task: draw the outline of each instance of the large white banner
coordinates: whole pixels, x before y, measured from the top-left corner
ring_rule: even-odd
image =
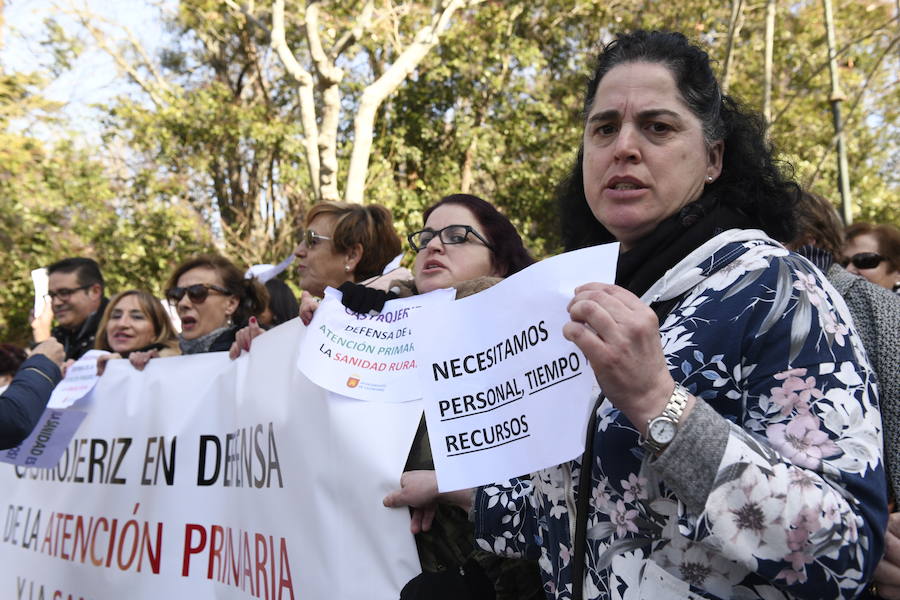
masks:
[[[305,330],[297,319],[254,340],[253,352],[231,363],[223,353],[153,360],[144,372],[137,372],[125,361],[111,361],[95,389],[88,414],[57,466],[46,470],[0,464],[4,527],[0,552],[0,599],[227,599],[366,598],[396,600],[403,585],[420,571],[407,511],[384,509],[381,498],[397,486],[421,412],[421,403],[374,403],[329,396],[296,369],[296,356]]]

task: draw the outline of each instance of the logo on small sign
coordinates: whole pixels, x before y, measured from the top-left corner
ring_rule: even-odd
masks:
[[[360,379],[356,377],[349,377],[346,383],[347,387],[352,388],[353,388],[357,387],[360,381]]]

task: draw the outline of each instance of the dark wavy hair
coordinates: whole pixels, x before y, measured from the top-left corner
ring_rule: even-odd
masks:
[[[587,86],[584,104],[585,121],[601,80],[613,68],[623,64],[637,62],[658,63],[668,68],[685,103],[701,123],[707,145],[722,139],[724,148],[722,172],[714,182],[706,186],[704,194],[715,194],[719,201],[744,213],[772,238],[787,242],[794,238],[795,227],[792,209],[801,189],[792,179],[791,166],[773,158],[773,149],[765,140],[765,122],[760,116],[747,110],[736,100],[722,93],[712,70],[708,54],[678,32],[636,31],[629,34],[620,34],[602,50]],[[614,240],[613,236],[603,225],[597,222],[586,201],[583,184],[583,147],[580,147],[573,170],[557,189],[557,198],[561,215],[562,237],[567,251]]]
[[[238,327],[247,326],[250,316],[259,316],[267,306],[268,300],[268,293],[264,285],[256,278],[246,279],[243,271],[239,269],[229,260],[221,255],[213,254],[201,254],[190,258],[178,265],[166,284],[166,290],[175,287],[179,278],[188,271],[197,268],[203,268],[215,270],[223,281],[225,288],[239,300],[238,307],[231,316],[233,323]]]
[[[423,223],[427,221],[431,213],[439,207],[446,204],[455,204],[469,209],[474,215],[493,248],[491,255],[492,265],[500,272],[502,277],[506,277],[515,273],[536,262],[528,251],[515,227],[507,217],[501,213],[490,203],[479,197],[468,194],[452,194],[445,197],[427,209],[423,214]]]

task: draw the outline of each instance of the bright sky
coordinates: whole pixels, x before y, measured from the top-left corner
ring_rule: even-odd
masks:
[[[47,38],[43,23],[46,18],[56,17],[69,35],[76,35],[83,42],[84,48],[72,71],[66,72],[50,84],[43,94],[50,99],[65,103],[65,111],[71,121],[70,127],[95,139],[99,132],[99,113],[91,108],[92,104],[104,102],[127,90],[127,81],[110,57],[96,47],[90,35],[82,30],[66,13],[70,5],[66,0],[10,0],[5,7],[5,25],[0,59],[7,70],[25,72],[38,71],[49,73],[47,66],[52,63],[49,52],[40,43]],[[160,21],[160,10],[157,4],[146,0],[68,0],[72,3],[78,2],[93,12],[114,23],[129,27],[145,46],[152,55],[166,36]],[[123,35],[110,27],[109,32],[117,39]],[[171,7],[175,3],[170,0],[163,0],[162,5]],[[48,131],[34,131],[39,135],[54,135]]]

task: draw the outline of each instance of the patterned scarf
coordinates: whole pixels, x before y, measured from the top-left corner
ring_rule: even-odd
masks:
[[[185,339],[180,335],[178,336],[180,349],[183,355],[197,354],[207,352],[217,338],[231,328],[226,325],[195,339],[189,340]]]

